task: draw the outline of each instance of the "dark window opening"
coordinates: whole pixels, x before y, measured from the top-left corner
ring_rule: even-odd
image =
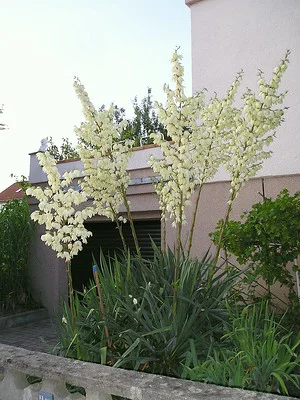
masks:
[[[73,286],[75,290],[82,291],[93,277],[92,271],[93,261],[92,253],[98,264],[100,256],[100,248],[105,256],[110,255],[114,255],[114,253],[123,251],[122,242],[118,231],[115,224],[111,222],[100,222],[96,223],[87,223],[86,226],[94,235],[88,239],[88,243],[83,246],[83,250],[76,256],[72,259],[72,274]],[[134,223],[143,258],[150,259],[153,257],[153,252],[151,238],[159,248],[161,243],[161,224],[160,220],[145,220],[141,221],[135,221]],[[126,243],[132,252],[136,252],[129,223],[127,222],[122,228]]]

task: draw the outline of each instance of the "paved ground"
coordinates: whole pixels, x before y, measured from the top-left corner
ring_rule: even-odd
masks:
[[[18,347],[22,347],[29,350],[43,352],[49,352],[51,348],[55,346],[58,340],[54,326],[50,319],[47,319],[27,324],[22,326],[0,330],[0,343],[1,343]]]

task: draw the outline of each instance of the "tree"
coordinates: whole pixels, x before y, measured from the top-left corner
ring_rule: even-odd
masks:
[[[133,101],[134,116],[131,120],[127,120],[128,124],[122,135],[121,140],[126,139],[130,139],[134,141],[134,146],[139,146],[147,144],[153,143],[153,140],[150,135],[154,132],[160,133],[165,138],[167,138],[167,131],[164,126],[159,120],[156,112],[153,105],[152,96],[152,89],[148,87],[147,91],[147,95],[139,103],[136,95]],[[116,109],[118,117],[122,117],[122,112],[125,117],[125,109]]]
[[[79,156],[75,148],[68,138],[62,138],[62,143],[60,147],[60,148],[53,142],[53,138],[51,137],[50,136],[49,143],[48,152],[51,154],[54,159],[58,161],[75,158],[78,158]]]
[[[147,94],[139,103],[137,96],[134,97],[133,102],[134,116],[131,118],[127,118],[125,108],[124,108],[112,103],[113,113],[113,122],[116,124],[124,123],[124,128],[120,134],[119,140],[124,141],[127,139],[133,141],[133,146],[136,147],[147,144],[153,143],[153,139],[150,135],[153,133],[161,134],[164,139],[168,139],[167,132],[164,126],[159,120],[152,99],[152,89],[148,87]],[[54,143],[52,137],[50,137],[48,151],[57,161],[80,157],[75,147],[68,138],[63,138],[61,146],[59,147]],[[79,137],[78,140],[78,144],[82,144],[89,149],[93,148],[90,143],[87,143],[83,138]],[[106,108],[104,104],[96,111],[102,113]]]

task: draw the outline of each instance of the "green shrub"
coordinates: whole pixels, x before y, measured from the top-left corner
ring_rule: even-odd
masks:
[[[132,369],[180,377],[184,360],[192,342],[197,350],[197,354],[205,356],[209,347],[219,340],[223,332],[223,324],[227,317],[225,300],[229,290],[235,282],[236,273],[222,274],[214,278],[212,286],[205,285],[212,264],[206,257],[201,261],[183,258],[180,262],[180,275],[178,280],[176,310],[174,315],[172,309],[174,292],[173,283],[176,259],[171,251],[165,253],[156,248],[153,261],[138,259],[128,254],[121,260],[116,257],[111,258],[108,262],[102,257],[99,267],[99,275],[106,312],[106,322],[99,311],[99,300],[95,286],[91,285],[80,300],[76,298],[76,321],[73,325],[69,305],[64,305],[60,336],[61,353],[66,356]],[[107,345],[104,333],[104,324],[109,330],[110,345]]]
[[[294,196],[290,196],[287,190],[283,190],[275,200],[267,199],[262,203],[254,204],[251,210],[241,216],[242,221],[228,221],[225,227],[221,245],[227,252],[236,256],[239,263],[244,264],[248,263],[252,266],[251,273],[248,273],[250,283],[261,276],[269,287],[276,283],[289,286],[290,292],[290,297],[294,298],[294,279],[287,268],[287,264],[294,261],[300,253],[300,192],[297,192]],[[218,223],[216,231],[211,234],[214,243],[219,243],[220,232],[222,225],[222,221]],[[299,270],[299,267],[294,266],[294,271]]]
[[[0,309],[13,309],[20,305],[25,304],[28,300],[26,279],[27,279],[28,256],[29,242],[32,234],[33,226],[29,214],[29,207],[26,199],[12,200],[5,204],[0,210]]]
[[[202,362],[197,361],[193,349],[187,358],[185,373],[191,380],[198,380],[211,383],[244,388],[267,392],[273,392],[287,394],[291,391],[298,394],[300,378],[299,372],[300,364],[300,337],[294,339],[291,332],[286,332],[282,326],[282,319],[277,323],[274,313],[270,310],[268,301],[259,304],[248,306],[241,310],[230,310],[230,324],[226,324],[226,333],[223,337],[222,347]]]

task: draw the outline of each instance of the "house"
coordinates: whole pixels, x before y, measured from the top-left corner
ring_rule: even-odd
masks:
[[[14,183],[0,193],[0,207],[4,204],[13,199],[19,199],[23,198],[24,194],[19,184],[18,183]]]
[[[159,155],[160,149],[152,145],[148,145],[134,149],[133,154],[129,162],[127,169],[130,174],[131,180],[127,193],[131,206],[131,211],[136,224],[136,228],[142,255],[147,257],[151,251],[151,237],[159,246],[161,239],[161,229],[159,205],[152,182],[153,173],[148,164],[150,154]],[[67,285],[64,261],[56,257],[56,253],[41,241],[40,237],[43,232],[43,227],[37,225],[30,253],[30,283],[33,296],[44,305],[51,310],[57,306],[60,297],[66,293]],[[118,233],[114,224],[103,217],[97,216],[87,222],[87,228],[94,234],[81,253],[72,260],[72,267],[73,283],[75,288],[81,289],[83,283],[87,284],[92,277],[92,251],[98,260],[100,245],[104,251],[112,253],[115,249],[122,248]],[[30,169],[29,180],[32,185],[37,185],[42,187],[46,185],[46,176],[40,166],[36,157],[36,153],[31,153],[30,158]],[[66,171],[71,171],[75,169],[81,171],[83,168],[81,160],[73,160],[59,161],[57,165],[61,175]],[[129,225],[125,224],[123,231],[124,235],[132,242]],[[37,202],[35,198],[29,198],[29,203],[32,211],[37,208]],[[125,207],[120,211],[125,213]]]
[[[282,189],[286,188],[293,194],[300,189],[300,82],[299,78],[300,62],[300,2],[295,0],[185,0],[186,5],[190,8],[191,14],[192,56],[192,76],[193,92],[197,92],[205,87],[212,95],[215,90],[220,96],[224,94],[239,71],[244,70],[243,88],[257,89],[258,69],[263,70],[268,80],[274,68],[284,56],[287,50],[291,51],[290,64],[283,78],[281,86],[282,92],[288,91],[284,103],[288,108],[285,115],[285,121],[276,132],[276,138],[270,147],[273,153],[272,157],[265,161],[263,168],[258,172],[257,176],[246,184],[237,200],[232,213],[231,218],[237,219],[244,210],[250,209],[251,205],[262,200],[261,194],[264,193],[266,197],[275,197]],[[207,241],[207,234],[213,227],[218,218],[220,209],[217,204],[226,193],[225,187],[228,183],[228,177],[224,171],[220,171],[211,183],[207,185],[207,198],[202,203],[202,215],[206,215],[204,223],[204,229],[199,233],[198,240],[201,246]],[[213,199],[216,205],[214,214],[208,205]],[[298,294],[300,293],[299,280],[298,281]]]
[[[273,157],[265,162],[263,169],[245,185],[235,203],[230,218],[237,218],[254,204],[262,200],[262,192],[268,197],[274,197],[285,187],[292,193],[300,189],[300,82],[298,78],[298,72],[300,68],[300,1],[293,0],[184,0],[191,10],[192,26],[192,48],[193,92],[207,87],[211,94],[215,91],[222,95],[231,84],[237,72],[243,68],[245,72],[244,86],[255,87],[258,67],[269,73],[284,55],[287,49],[291,50],[291,64],[283,79],[283,90],[288,89],[286,104],[290,107],[286,114],[286,121],[278,131],[277,137],[272,146]],[[153,173],[148,164],[149,155],[159,157],[160,148],[150,145],[135,149],[128,165],[131,181],[128,191],[128,195],[134,220],[139,224],[144,243],[144,251],[148,251],[150,242],[148,232],[160,242],[160,215],[159,206],[152,182]],[[57,306],[60,297],[68,292],[64,262],[56,257],[55,253],[41,242],[42,227],[38,226],[31,250],[30,261],[31,288],[34,297],[51,310]],[[226,211],[230,182],[226,173],[220,170],[214,178],[203,187],[191,255],[201,257],[211,245],[209,233],[214,231],[218,220],[224,217]],[[95,217],[88,223],[97,241],[92,247],[112,243],[116,244],[116,236],[111,224],[103,218]],[[91,264],[83,254],[73,261],[75,287],[80,285],[81,278],[85,280],[90,276]],[[30,184],[46,186],[46,177],[38,163],[35,152],[30,157]],[[60,172],[76,169],[83,170],[80,160],[70,160],[57,163]],[[177,231],[167,223],[167,244],[173,248]],[[37,205],[35,199],[30,199],[31,209],[36,209]],[[187,220],[191,219],[191,208],[186,211]],[[85,252],[91,254],[91,247],[86,247]],[[187,234],[187,226],[182,234]],[[194,196],[190,202],[196,201]]]

